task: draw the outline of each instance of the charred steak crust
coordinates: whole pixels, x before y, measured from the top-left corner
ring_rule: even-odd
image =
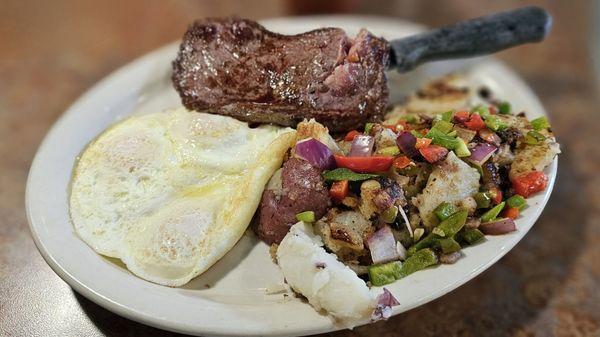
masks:
[[[281,175],[282,191],[264,190],[259,208],[258,223],[256,231],[260,239],[268,244],[279,243],[287,233],[290,227],[297,222],[296,214],[306,211],[313,211],[317,220],[325,215],[331,203],[328,191],[321,175],[321,171],[306,161],[296,158],[292,158],[284,163]]]
[[[305,118],[314,118],[334,132],[345,131],[363,126],[365,122],[380,119],[386,108],[388,97],[385,72],[389,57],[389,45],[387,41],[374,36],[366,30],[361,30],[354,40],[349,39],[343,30],[336,28],[325,28],[291,36],[270,32],[254,21],[231,17],[198,20],[189,27],[183,38],[177,58],[173,63],[173,83],[181,98],[183,105],[189,109],[198,111],[209,110],[214,113],[231,116],[244,121],[294,126]]]

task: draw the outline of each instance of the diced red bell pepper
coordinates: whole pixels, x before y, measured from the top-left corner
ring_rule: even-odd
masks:
[[[420,149],[426,147],[430,145],[432,141],[432,139],[423,137],[424,138],[417,138],[416,140],[415,147],[416,149]]]
[[[349,157],[338,155],[334,155],[335,160],[338,167],[348,168],[349,169],[356,172],[364,173],[385,172],[391,167],[394,156],[379,156],[357,157]]]
[[[546,188],[548,180],[547,176],[542,172],[538,171],[534,171],[522,175],[517,177],[512,180],[512,185],[516,193],[526,198],[535,193],[542,191]]]
[[[349,181],[347,180],[342,180],[340,181],[335,181],[332,185],[329,191],[330,196],[336,201],[340,202],[341,201],[349,194]]]
[[[507,207],[503,212],[503,216],[506,217],[510,218],[514,220],[518,217],[520,212],[519,209],[520,208],[512,207]]]
[[[345,141],[353,141],[356,136],[361,135],[361,133],[356,130],[351,130],[353,131],[348,132],[344,138]]]
[[[454,118],[455,122],[463,124],[469,120],[470,114],[468,111],[459,111],[454,114]]]
[[[429,146],[419,149],[420,154],[430,163],[434,163],[444,158],[445,158],[448,153],[447,149],[441,146],[435,145],[429,145]]]
[[[490,189],[491,198],[494,203],[496,205],[501,203],[503,198],[503,194],[501,190],[497,187],[494,187]]]
[[[479,114],[474,113],[470,116],[469,120],[463,123],[468,129],[476,131],[480,130],[484,128],[485,128],[485,123]]]
[[[414,163],[406,156],[399,156],[394,159],[392,164],[395,168],[400,169],[402,169]]]

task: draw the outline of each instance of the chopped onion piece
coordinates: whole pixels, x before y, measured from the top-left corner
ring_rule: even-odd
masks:
[[[354,157],[367,157],[372,155],[374,144],[375,142],[373,137],[366,135],[357,135],[352,142],[349,156]]]
[[[402,131],[396,140],[396,142],[401,151],[407,156],[411,158],[417,156],[419,153],[415,146],[416,144],[416,137],[407,131]]]
[[[499,235],[506,234],[511,232],[516,231],[516,226],[512,218],[503,218],[497,219],[487,223],[483,223],[478,227],[484,234],[489,235]]]
[[[400,257],[400,260],[405,260],[407,257],[407,251],[405,247],[398,241],[396,244],[396,249]]]
[[[390,318],[393,312],[392,307],[396,306],[400,304],[399,302],[388,289],[384,287],[383,289],[383,293],[379,294],[376,299],[377,302],[376,307],[371,317],[373,321]]]
[[[324,144],[317,140],[313,138],[307,138],[296,143],[295,148],[295,154],[299,157],[308,161],[312,165],[318,168],[323,169],[331,169],[335,167],[335,160],[332,151]]]
[[[398,206],[399,211],[405,223],[406,228],[407,228],[409,233],[411,237],[414,237],[413,231],[407,216],[402,207],[400,206]]]
[[[475,164],[482,165],[490,158],[497,149],[497,147],[486,143],[479,143],[471,149],[471,154],[468,159]]]
[[[367,245],[370,251],[372,259],[374,264],[379,264],[391,261],[398,260],[400,257],[396,247],[396,241],[391,230],[387,225],[377,231],[367,239]]]

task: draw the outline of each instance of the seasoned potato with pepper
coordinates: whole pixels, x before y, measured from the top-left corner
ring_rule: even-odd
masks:
[[[421,218],[425,227],[431,228],[437,224],[438,220],[433,212],[435,208],[443,202],[447,202],[453,204],[458,204],[464,199],[478,192],[480,176],[478,172],[456,156],[453,152],[450,152],[445,160],[435,166],[430,176],[427,184],[423,192],[416,197],[416,206],[418,207]]]
[[[338,255],[341,260],[348,261],[355,260],[360,257],[367,254],[364,243],[369,236],[374,232],[374,229],[369,221],[358,212],[352,211],[341,211],[336,208],[332,208],[324,218],[318,221],[315,225],[316,230],[322,238],[327,248]]]
[[[553,137],[549,137],[544,141],[534,145],[530,145],[528,144],[521,148],[518,148],[515,152],[514,159],[512,163],[509,175],[511,179],[533,171],[540,171],[550,164],[556,155],[560,153],[560,149],[558,144]]]

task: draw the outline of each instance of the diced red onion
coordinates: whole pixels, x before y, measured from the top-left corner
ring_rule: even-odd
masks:
[[[497,149],[497,147],[486,143],[479,143],[471,149],[470,148],[471,154],[469,160],[474,163],[479,165],[483,165],[493,154]]]
[[[499,235],[506,234],[511,232],[516,231],[516,226],[512,218],[502,218],[493,221],[480,224],[479,228],[484,234],[489,235]]]
[[[400,133],[400,134],[396,140],[397,145],[404,154],[411,158],[417,156],[419,153],[415,147],[416,141],[416,137],[409,132],[405,131]]]
[[[323,169],[331,169],[335,167],[335,160],[332,151],[324,144],[317,140],[313,138],[309,138],[300,141],[296,143],[295,148],[295,152],[297,156],[308,161],[312,165],[318,168]]]
[[[379,294],[376,299],[377,303],[373,313],[371,317],[373,321],[390,318],[393,312],[392,307],[396,306],[400,304],[399,302],[388,289],[384,287],[383,289],[383,293]]]
[[[370,251],[372,259],[374,264],[378,264],[395,260],[399,260],[400,256],[397,250],[396,241],[391,230],[387,225],[377,231],[367,239],[367,245]]]
[[[372,200],[375,205],[380,211],[384,211],[388,209],[393,206],[395,200],[391,198],[390,194],[384,190],[382,189],[377,189],[379,190],[375,190],[374,196]]]
[[[374,144],[374,138],[370,136],[366,135],[357,135],[352,142],[349,156],[354,157],[367,157],[372,155]]]
[[[401,260],[405,260],[407,257],[407,252],[406,248],[402,245],[402,243],[398,241],[396,244],[396,249],[399,255],[400,259]]]

